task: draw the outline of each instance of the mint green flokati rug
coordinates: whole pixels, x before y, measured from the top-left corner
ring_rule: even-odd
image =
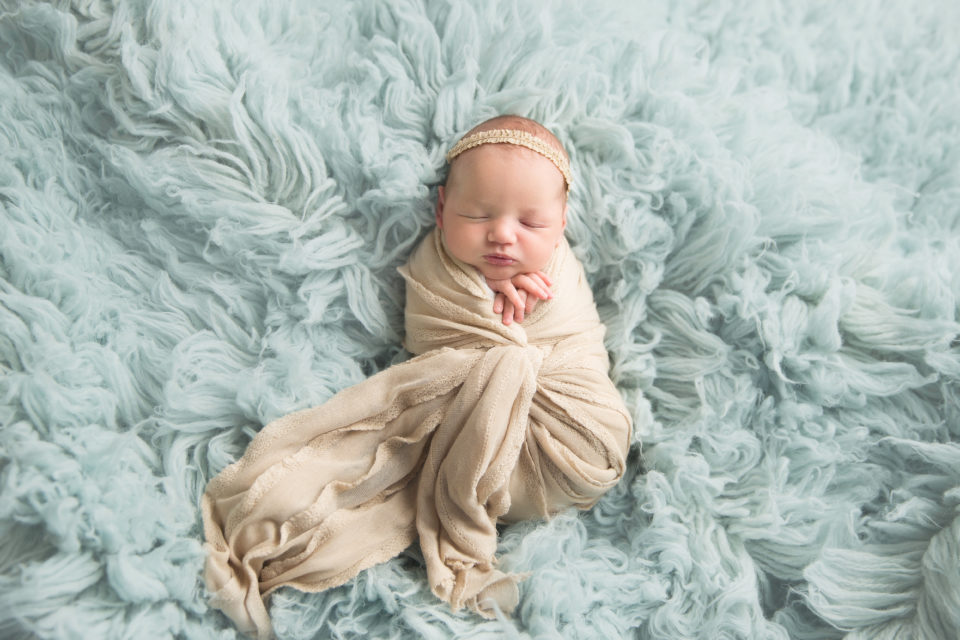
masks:
[[[960,6],[955,2],[525,2],[418,1],[358,2],[61,1],[2,0],[0,31],[0,638],[233,638],[230,621],[205,605],[198,500],[208,479],[241,455],[253,434],[271,419],[319,402],[401,359],[403,288],[396,270],[432,224],[432,202],[447,147],[472,124],[502,111],[529,115],[553,128],[571,151],[576,176],[568,235],[585,266],[607,329],[613,376],[640,426],[627,477],[591,511],[508,527],[500,536],[503,569],[529,573],[515,617],[489,621],[450,609],[431,595],[415,549],[321,595],[280,590],[270,608],[280,638],[958,638],[960,625]]]

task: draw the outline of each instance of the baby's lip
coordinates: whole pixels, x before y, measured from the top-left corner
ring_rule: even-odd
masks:
[[[488,263],[500,265],[516,262],[516,260],[510,256],[503,254],[499,254],[496,253],[492,254],[487,254],[483,256],[484,260],[488,262]]]

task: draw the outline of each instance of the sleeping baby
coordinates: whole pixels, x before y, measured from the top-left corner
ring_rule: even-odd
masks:
[[[631,437],[631,418],[609,376],[604,334],[583,270],[563,236],[571,176],[567,155],[557,139],[541,124],[515,116],[501,116],[476,126],[450,150],[447,183],[437,191],[436,226],[400,270],[406,282],[405,347],[415,356],[335,395],[325,404],[272,421],[254,438],[243,457],[210,481],[202,502],[208,557],[205,577],[214,602],[245,631],[267,639],[272,633],[263,597],[282,585],[315,592],[342,584],[367,567],[388,560],[419,541],[431,590],[455,609],[466,606],[487,617],[497,609],[509,613],[518,603],[517,577],[496,568],[497,524],[547,516],[570,507],[589,508],[621,478]]]

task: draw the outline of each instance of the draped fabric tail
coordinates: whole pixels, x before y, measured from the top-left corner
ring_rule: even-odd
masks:
[[[245,632],[261,638],[271,638],[271,627],[263,597],[284,584],[305,591],[320,591],[344,583],[365,568],[392,558],[416,540],[415,520],[416,480],[432,433],[480,352],[446,349],[402,363],[341,392],[321,406],[285,416],[267,425],[252,441],[243,458],[226,469],[209,484],[201,502],[208,550],[205,578],[215,606],[221,609]]]

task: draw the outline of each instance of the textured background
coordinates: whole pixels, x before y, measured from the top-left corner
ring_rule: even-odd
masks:
[[[322,595],[278,591],[271,610],[281,638],[425,637],[432,638],[956,638],[960,632],[960,78],[960,6],[955,2],[529,2],[102,1],[0,1],[0,638],[231,638],[230,622],[204,604],[198,501],[207,479],[241,454],[253,433],[272,418],[315,404],[401,358],[403,289],[396,270],[432,223],[432,203],[445,149],[474,123],[501,111],[530,115],[554,129],[571,152],[576,177],[568,236],[586,267],[607,331],[614,376],[640,427],[628,477],[592,511],[506,528],[500,545],[504,569],[531,573],[511,622],[452,613],[430,594],[415,550]]]

